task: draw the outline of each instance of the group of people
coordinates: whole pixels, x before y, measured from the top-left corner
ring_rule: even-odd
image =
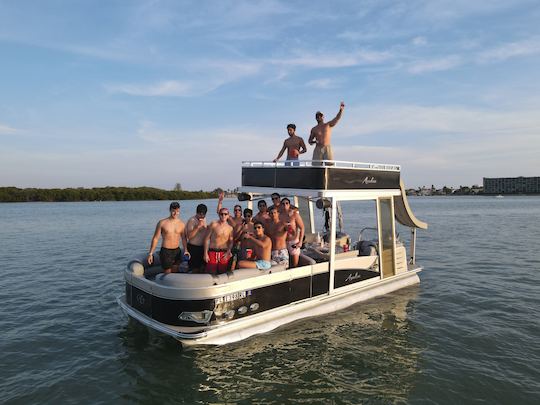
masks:
[[[255,216],[251,209],[235,205],[232,214],[222,205],[224,194],[220,193],[217,206],[218,220],[206,224],[207,205],[201,204],[197,205],[195,215],[185,223],[180,219],[180,206],[178,202],[171,203],[169,208],[170,216],[158,222],[152,239],[147,261],[152,266],[154,259],[154,253],[161,236],[162,239],[161,249],[159,253],[160,261],[164,273],[178,272],[182,260],[188,260],[189,271],[215,274],[219,274],[239,268],[255,268],[267,271],[274,263],[294,268],[298,265],[304,233],[304,223],[297,209],[288,198],[282,198],[277,192],[271,195],[272,205],[268,206],[264,199],[257,201],[258,212]],[[183,253],[179,247],[182,243]]]
[[[339,111],[333,119],[324,123],[324,114],[318,110],[315,115],[317,125],[311,129],[310,135],[308,139],[308,143],[315,146],[312,159],[313,161],[330,160],[334,159],[331,143],[331,132],[333,127],[337,124],[340,119],[345,106],[344,102],[341,102]],[[277,156],[273,161],[277,162],[287,149],[286,165],[298,165],[299,155],[308,151],[302,137],[296,135],[296,124],[287,124],[287,130],[289,137],[285,140],[281,149]]]
[[[272,196],[272,205],[268,207],[264,199],[258,201],[259,212],[254,216],[251,209],[235,205],[232,216],[227,208],[222,207],[223,194],[220,194],[217,210],[219,220],[206,224],[207,207],[204,203],[197,206],[195,215],[188,220],[186,224],[179,218],[180,206],[178,202],[170,203],[170,216],[159,221],[153,236],[147,260],[152,266],[154,252],[161,236],[162,244],[159,254],[164,273],[177,272],[182,259],[188,260],[190,271],[217,274],[238,268],[257,268],[263,270],[269,269],[273,263],[294,267],[298,265],[304,233],[304,225],[297,208],[293,206],[288,198],[282,198],[275,192]],[[308,144],[315,145],[312,161],[334,160],[331,144],[332,129],[340,119],[346,104],[341,102],[337,115],[330,121],[324,123],[324,114],[318,110],[314,116],[318,124],[311,129]],[[303,139],[296,134],[296,124],[288,124],[287,129],[289,138],[285,140],[283,146],[274,162],[280,159],[287,149],[286,165],[298,165],[299,155],[305,153],[307,149]],[[180,240],[184,251],[183,256],[180,249]]]

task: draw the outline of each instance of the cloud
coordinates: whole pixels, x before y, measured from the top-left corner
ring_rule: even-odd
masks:
[[[412,42],[413,45],[418,46],[423,46],[427,44],[427,40],[425,37],[421,36],[416,36],[418,37],[413,38],[411,42]]]
[[[315,79],[310,81],[306,83],[306,86],[309,87],[319,89],[335,89],[340,87],[342,82],[342,80],[330,78],[323,78],[319,79]]]
[[[9,135],[16,134],[22,132],[20,129],[17,129],[6,125],[0,124],[0,135]]]
[[[499,46],[482,52],[478,56],[478,61],[482,63],[503,61],[515,57],[519,57],[540,54],[540,38],[532,38],[526,40],[508,43]]]
[[[193,95],[194,90],[192,84],[173,80],[163,81],[152,84],[115,84],[105,85],[105,88],[112,93],[122,93],[137,96],[161,96],[184,97]],[[214,90],[212,86],[203,91],[205,93]]]
[[[370,135],[384,133],[413,134],[424,133],[439,134],[458,134],[472,136],[489,136],[494,134],[511,135],[520,133],[533,134],[540,132],[540,117],[536,110],[504,111],[447,106],[389,105],[377,106],[360,106],[348,108],[346,112],[349,118],[341,124],[344,130],[344,136]]]
[[[407,69],[409,73],[416,74],[449,70],[463,64],[463,60],[462,57],[455,55],[450,56],[438,59],[417,61],[410,65]]]
[[[376,51],[360,50],[348,52],[328,52],[310,53],[302,50],[292,51],[290,57],[278,59],[274,59],[270,61],[271,64],[278,65],[292,66],[310,68],[335,68],[348,67],[381,63],[394,57],[390,52],[382,51]]]

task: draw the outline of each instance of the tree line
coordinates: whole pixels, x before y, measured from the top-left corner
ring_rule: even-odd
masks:
[[[120,187],[82,188],[49,189],[6,187],[0,187],[0,202],[65,202],[88,201],[125,201],[148,200],[181,200],[202,199],[217,198],[218,194],[218,190],[210,191],[195,191],[173,190],[171,191],[148,187],[138,187],[134,188]]]

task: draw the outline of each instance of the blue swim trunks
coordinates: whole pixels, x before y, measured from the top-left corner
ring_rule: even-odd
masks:
[[[256,260],[255,262],[258,269],[261,270],[267,270],[271,268],[271,263],[270,261],[262,260]]]

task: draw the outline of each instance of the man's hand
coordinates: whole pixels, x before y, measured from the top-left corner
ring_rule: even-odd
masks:
[[[152,265],[154,260],[153,259],[153,254],[149,253],[148,256],[148,262],[151,266]]]
[[[345,105],[343,101],[340,103],[340,110],[342,111],[345,107]]]
[[[208,263],[209,261],[209,256],[207,252],[203,254],[203,258],[204,262]]]
[[[277,161],[277,159],[274,159],[273,162],[276,163]]]
[[[218,198],[220,202],[223,201],[224,197],[224,193],[222,190],[219,194]]]

